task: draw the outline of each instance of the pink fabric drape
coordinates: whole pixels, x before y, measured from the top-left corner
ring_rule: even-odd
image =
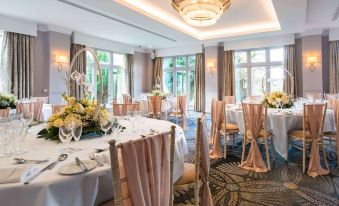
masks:
[[[176,97],[178,98],[178,106],[180,110],[182,120],[181,125],[182,128],[185,129],[186,129],[187,122],[186,117],[187,109],[187,105],[186,96],[180,96]]]
[[[225,102],[225,104],[235,104],[236,103],[236,99],[235,96],[225,96],[224,100]]]
[[[113,112],[115,116],[124,116],[128,115],[128,112],[134,112],[139,110],[139,103],[131,103],[121,104],[113,103]]]
[[[315,177],[319,175],[325,175],[329,174],[329,171],[323,168],[322,167],[320,163],[320,158],[318,140],[322,138],[323,134],[323,122],[325,114],[326,106],[325,104],[318,104],[314,105],[305,105],[304,110],[305,108],[305,114],[307,118],[306,124],[306,130],[310,132],[312,139],[311,151],[309,165],[307,173],[310,176]]]
[[[35,102],[40,101],[44,103],[42,104],[47,104],[48,102],[48,97],[33,97],[32,96],[31,101]]]
[[[246,160],[240,164],[240,167],[258,172],[267,172],[268,170],[262,158],[262,156],[257,143],[256,140],[258,137],[263,125],[263,117],[264,105],[262,104],[242,103],[242,107],[244,116],[245,124],[246,136],[248,130],[251,136],[247,137],[252,139],[250,148],[249,153]],[[242,143],[245,144],[245,142]]]
[[[0,118],[5,118],[6,120],[9,116],[10,112],[10,108],[5,108],[7,109],[0,109]]]
[[[121,151],[124,164],[124,168],[127,179],[128,190],[129,190],[133,205],[144,206],[160,206],[169,205],[170,195],[170,167],[169,134],[160,134],[149,138],[141,139],[134,141],[130,141],[122,144]]]
[[[221,144],[221,137],[220,132],[222,128],[222,125],[225,119],[225,105],[224,101],[215,101],[214,108],[214,110],[215,114],[213,118],[214,124],[214,138],[213,136],[214,141],[213,148],[210,155],[211,158],[218,158],[222,157]]]
[[[149,112],[156,116],[161,116],[161,108],[162,100],[162,96],[149,96],[148,99],[148,108]]]
[[[213,98],[211,104],[211,122],[210,137],[209,143],[213,145],[214,144],[215,128],[214,130],[215,120],[215,114],[216,116],[215,108],[215,104],[216,100],[217,99]]]
[[[201,142],[201,151],[200,172],[200,177],[202,182],[201,189],[201,204],[199,205],[206,206],[212,206],[213,202],[208,180],[210,167],[209,150],[208,137],[208,133],[206,121],[205,117],[204,116],[201,120],[202,125],[201,130],[202,137]]]
[[[132,99],[130,95],[126,94],[123,94],[123,102],[124,104],[128,103],[132,103]]]

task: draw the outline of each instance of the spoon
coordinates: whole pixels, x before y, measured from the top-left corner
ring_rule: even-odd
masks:
[[[14,158],[15,163],[18,164],[41,164],[49,161],[49,159],[41,160],[30,160],[22,158]]]
[[[90,153],[89,155],[89,159],[91,160],[95,160],[96,161],[98,166],[101,167],[105,165],[99,161],[96,157],[94,153]]]
[[[51,164],[48,168],[50,170],[54,168],[57,164],[58,163],[67,159],[68,157],[68,155],[66,154],[63,154],[59,155],[59,156],[55,162]]]

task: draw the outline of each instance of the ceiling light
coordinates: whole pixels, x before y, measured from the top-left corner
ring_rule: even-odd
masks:
[[[224,12],[226,10],[231,6],[231,0],[172,0],[172,5],[179,13],[188,24],[195,26],[209,26],[214,25]]]

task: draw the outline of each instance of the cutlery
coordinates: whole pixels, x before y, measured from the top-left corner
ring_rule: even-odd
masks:
[[[78,165],[79,165],[83,172],[88,171],[88,169],[82,161],[77,157],[76,156],[75,160],[77,164]]]
[[[41,160],[30,160],[22,158],[15,158],[12,160],[14,160],[16,164],[41,164],[49,161],[49,159]]]
[[[57,164],[58,163],[67,159],[68,157],[68,155],[66,154],[61,154],[57,159],[57,160],[52,163],[51,164],[48,169],[49,170],[53,169]]]
[[[101,167],[105,165],[99,161],[96,157],[94,153],[90,153],[89,155],[89,159],[91,160],[95,160],[96,161],[98,166]]]
[[[98,148],[94,149],[96,150],[96,153],[100,153],[108,150],[108,148],[98,149],[100,148],[96,149]]]

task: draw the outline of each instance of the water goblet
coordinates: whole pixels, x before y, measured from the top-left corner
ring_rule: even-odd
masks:
[[[59,138],[61,142],[65,143],[69,143],[72,139],[72,127],[69,125],[62,125],[59,129]]]
[[[112,121],[111,118],[107,118],[109,119],[101,119],[100,122],[100,126],[102,131],[104,131],[105,135],[105,139],[107,139],[107,132],[111,129],[112,125]]]
[[[72,134],[73,138],[76,142],[80,140],[82,133],[82,123],[72,122]]]

